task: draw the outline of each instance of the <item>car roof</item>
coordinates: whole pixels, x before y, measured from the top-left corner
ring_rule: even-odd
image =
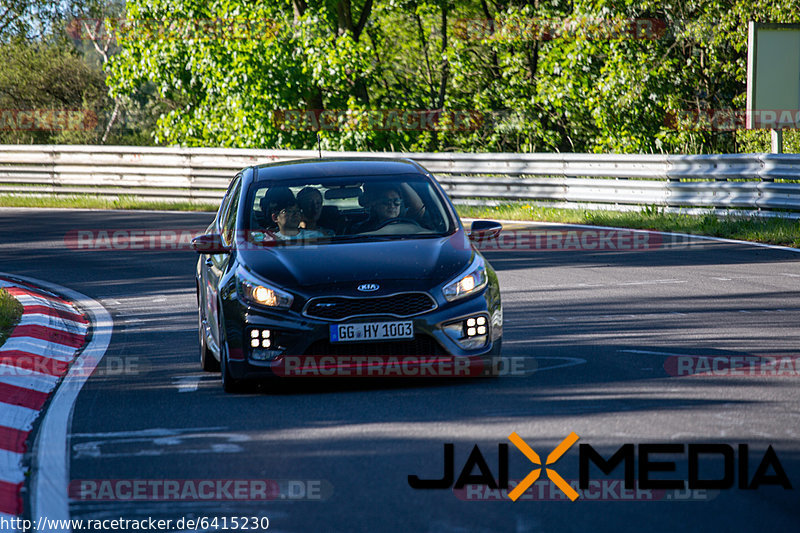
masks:
[[[341,157],[337,158],[329,158],[294,160],[260,165],[254,167],[256,175],[255,181],[274,180],[288,180],[300,178],[319,179],[334,177],[380,176],[407,174],[427,174],[421,166],[409,159],[366,157]]]

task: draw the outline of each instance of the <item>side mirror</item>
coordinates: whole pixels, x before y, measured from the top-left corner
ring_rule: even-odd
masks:
[[[224,245],[219,234],[205,234],[194,238],[191,242],[192,247],[198,254],[225,254],[230,253],[229,248]]]
[[[468,235],[469,239],[474,241],[476,240],[480,241],[495,238],[499,235],[502,230],[502,224],[494,221],[481,220],[477,220],[472,222]]]

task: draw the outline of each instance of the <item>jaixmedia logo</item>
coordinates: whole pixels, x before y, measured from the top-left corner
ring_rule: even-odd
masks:
[[[588,495],[605,481],[616,485],[619,481],[602,478],[622,469],[621,488],[643,499],[671,499],[671,495],[656,497],[649,491],[675,491],[724,490],[736,487],[743,490],[755,490],[763,486],[779,486],[786,490],[793,488],[776,452],[770,444],[763,454],[751,450],[748,444],[693,443],[689,444],[669,443],[637,444],[626,443],[606,457],[590,444],[581,443],[577,450],[579,480],[566,481],[554,468],[555,462],[566,463],[568,453],[580,437],[573,431],[551,451],[543,464],[538,453],[515,432],[507,438],[534,466],[522,479],[515,483],[509,477],[509,443],[499,443],[497,447],[497,471],[493,472],[478,445],[474,445],[457,478],[455,476],[455,443],[444,443],[443,477],[439,479],[423,479],[416,475],[408,475],[408,484],[415,489],[453,489],[458,493],[467,487],[482,486],[496,491],[501,489],[511,501],[517,501],[539,480],[551,483],[573,502],[585,494],[588,499],[601,499]],[[680,471],[675,455],[686,459],[686,471]]]

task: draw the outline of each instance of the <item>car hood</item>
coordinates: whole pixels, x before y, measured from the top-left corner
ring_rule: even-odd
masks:
[[[291,245],[260,249],[240,250],[240,260],[250,271],[284,288],[301,287],[306,288],[356,282],[379,282],[383,280],[426,280],[430,286],[447,281],[467,267],[472,257],[472,249],[463,231],[459,230],[451,236],[374,242],[333,243],[317,245],[295,246]]]

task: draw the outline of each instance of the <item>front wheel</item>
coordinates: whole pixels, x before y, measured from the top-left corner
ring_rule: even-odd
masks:
[[[495,357],[499,357],[501,356],[502,348],[502,337],[496,340],[491,351],[491,355]]]
[[[208,346],[203,319],[202,318],[202,308],[198,305],[198,329],[200,353],[200,362],[202,370],[209,372],[215,372],[220,371],[220,362],[216,359]]]
[[[221,378],[222,386],[225,393],[234,393],[241,392],[243,388],[243,381],[234,378],[230,375],[227,343],[220,332],[220,356]]]

